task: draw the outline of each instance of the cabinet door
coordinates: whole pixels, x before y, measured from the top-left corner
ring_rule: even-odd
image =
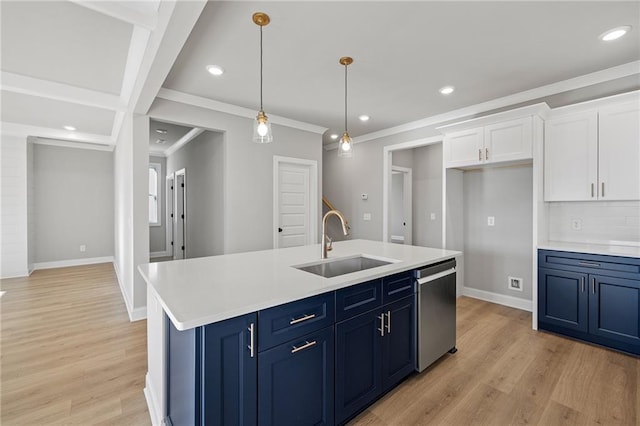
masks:
[[[500,123],[485,126],[484,147],[484,161],[488,163],[511,161],[527,159],[532,159],[532,116],[520,119],[512,120]]]
[[[382,369],[383,391],[391,388],[415,370],[416,352],[416,333],[415,300],[412,296],[384,306],[383,309],[386,316],[385,325],[385,333],[382,346]]]
[[[596,111],[549,119],[545,123],[544,164],[544,201],[570,201],[589,200],[597,198],[598,169],[598,116]]]
[[[608,277],[596,275],[590,275],[589,314],[589,333],[632,345],[637,345],[636,352],[640,349],[640,281],[627,279]]]
[[[259,425],[332,425],[334,421],[334,338],[333,325],[320,331],[278,346],[260,353],[258,403]]]
[[[484,145],[484,136],[483,127],[473,129],[455,132],[445,135],[444,139],[445,161],[445,167],[458,167],[479,164],[484,161],[483,149]]]
[[[340,323],[336,324],[336,371],[335,394],[335,417],[336,423],[341,423],[365,407],[381,393],[382,389],[381,376],[381,311],[375,310],[361,315]]]
[[[538,289],[539,293],[538,310],[538,319],[541,324],[545,323],[573,330],[586,332],[588,328],[588,306],[587,275],[582,273],[549,269],[539,268],[539,280]]]
[[[640,200],[640,105],[636,102],[608,108],[603,108],[599,112],[599,199],[608,200]]]
[[[203,380],[203,390],[201,399],[202,407],[202,422],[195,424],[216,425],[255,425],[257,417],[257,354],[255,341],[251,342],[252,334],[250,330],[252,324],[256,332],[257,315],[254,313],[205,326],[202,335],[203,360],[202,364]],[[255,349],[251,351],[252,344]]]

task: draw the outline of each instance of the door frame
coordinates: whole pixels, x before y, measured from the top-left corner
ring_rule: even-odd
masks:
[[[395,173],[401,173],[403,176],[403,211],[405,218],[404,238],[403,243],[404,244],[412,245],[412,223],[413,219],[412,204],[412,168],[410,168],[392,165],[391,170],[392,175]],[[391,240],[391,234],[388,239]]]
[[[173,245],[171,244],[173,241],[173,229],[174,227],[172,213],[173,215],[175,193],[173,189],[171,189],[174,184],[174,173],[171,173],[166,176],[165,181],[166,204],[165,208],[166,218],[166,235],[165,252],[173,258]]]
[[[273,248],[278,248],[279,206],[279,172],[281,164],[291,164],[305,167],[309,169],[309,228],[307,231],[308,242],[315,245],[318,241],[318,210],[319,206],[318,183],[318,161],[312,160],[274,155],[273,160]]]
[[[174,173],[174,213],[177,212],[177,204],[178,198],[175,184],[178,180],[178,176],[183,176],[183,182],[185,190],[183,192],[183,213],[184,217],[183,222],[182,243],[185,248],[183,252],[183,259],[187,259],[187,249],[188,251],[187,242],[187,194],[186,189],[187,185],[186,170],[187,169],[183,168]],[[174,214],[174,227],[177,226],[177,214]],[[172,255],[175,256],[175,251],[176,243],[174,240]]]

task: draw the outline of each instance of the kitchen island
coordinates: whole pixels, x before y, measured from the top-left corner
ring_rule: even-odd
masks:
[[[394,324],[395,334],[391,332],[391,310],[404,301],[403,307],[408,327],[412,327],[404,340],[415,342],[414,285],[410,285],[410,293],[403,293],[406,283],[412,283],[411,270],[456,257],[460,252],[363,240],[336,242],[328,260],[362,255],[390,263],[381,266],[327,278],[296,268],[320,261],[320,245],[242,253],[143,265],[138,268],[148,285],[148,339],[149,369],[145,391],[153,420],[162,419],[184,402],[175,400],[171,387],[185,385],[192,394],[193,410],[184,418],[192,419],[194,424],[209,423],[211,412],[206,417],[207,407],[216,412],[235,410],[235,419],[243,423],[268,424],[267,417],[246,412],[266,405],[252,402],[258,398],[258,388],[267,393],[277,391],[278,381],[270,383],[271,388],[265,391],[267,381],[258,379],[256,370],[266,365],[269,359],[277,369],[274,352],[283,345],[295,348],[286,353],[299,353],[309,357],[308,361],[322,366],[316,377],[324,396],[316,408],[322,411],[327,424],[334,424],[333,409],[334,350],[339,364],[340,348],[334,348],[334,329],[336,342],[340,339],[340,327],[350,325],[348,320],[364,320],[362,313],[372,303],[370,313],[388,311],[389,316],[385,325],[385,314],[378,314],[377,330],[388,328],[386,337],[397,338],[402,323],[400,311]],[[251,381],[239,377],[234,390],[245,393],[234,403],[219,395],[205,394],[205,381],[230,372],[230,360],[218,359],[218,365],[224,365],[226,371],[206,371],[204,348],[214,340],[214,335],[221,338],[211,351],[225,346],[224,339],[234,343],[225,350],[239,349],[249,359],[232,361]],[[267,326],[267,318],[272,319],[272,325],[278,323],[280,309],[286,317],[289,309],[300,314],[290,321],[298,333]],[[357,299],[354,306],[358,316],[352,319],[345,313],[345,304]],[[234,321],[240,321],[238,327],[225,336],[219,335],[221,327],[231,326]],[[304,333],[321,333],[323,344],[317,343]],[[394,352],[387,347],[387,355],[375,355],[375,363],[389,358]],[[228,407],[211,408],[211,400],[220,399]],[[194,376],[183,382],[185,371],[193,371]],[[185,369],[177,368],[176,361],[182,356]],[[368,294],[373,295],[371,300],[357,298]],[[341,311],[344,322],[335,322]],[[336,366],[336,376],[340,375],[341,366]],[[314,346],[308,350],[301,349],[305,345]],[[290,389],[293,398],[297,390]],[[341,299],[343,311],[338,309]],[[167,350],[171,361],[166,360]],[[415,353],[411,360],[415,365]]]

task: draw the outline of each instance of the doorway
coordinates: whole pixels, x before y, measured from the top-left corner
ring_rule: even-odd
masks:
[[[398,166],[392,166],[390,218],[390,242],[401,244],[412,244],[412,169]]]
[[[174,174],[172,173],[166,176],[166,215],[166,251],[170,253],[172,259],[174,255],[174,224],[175,202],[174,179]]]
[[[174,196],[174,205],[173,210],[174,214],[173,223],[173,259],[185,259],[187,251],[186,232],[187,211],[186,210],[186,169],[182,169],[174,173],[175,175],[173,188]]]
[[[274,156],[274,210],[273,214],[274,222],[274,248],[290,247],[315,244],[317,240],[318,180],[317,161],[311,160]]]

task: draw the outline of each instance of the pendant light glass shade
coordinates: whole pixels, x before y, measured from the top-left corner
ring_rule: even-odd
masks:
[[[252,140],[257,143],[269,143],[273,141],[273,137],[271,129],[271,124],[263,111],[259,111],[253,126],[253,135]]]
[[[350,57],[343,57],[339,59],[339,63],[345,67],[345,97],[344,102],[345,102],[344,131],[339,141],[338,146],[338,158],[351,158],[353,155],[353,142],[351,137],[349,136],[347,128],[347,68],[354,60]]]
[[[260,109],[253,126],[253,135],[252,140],[257,143],[269,143],[273,141],[273,136],[270,122],[263,109],[263,54],[262,31],[263,27],[270,23],[270,18],[266,13],[258,12],[253,14],[253,22],[260,27]]]

